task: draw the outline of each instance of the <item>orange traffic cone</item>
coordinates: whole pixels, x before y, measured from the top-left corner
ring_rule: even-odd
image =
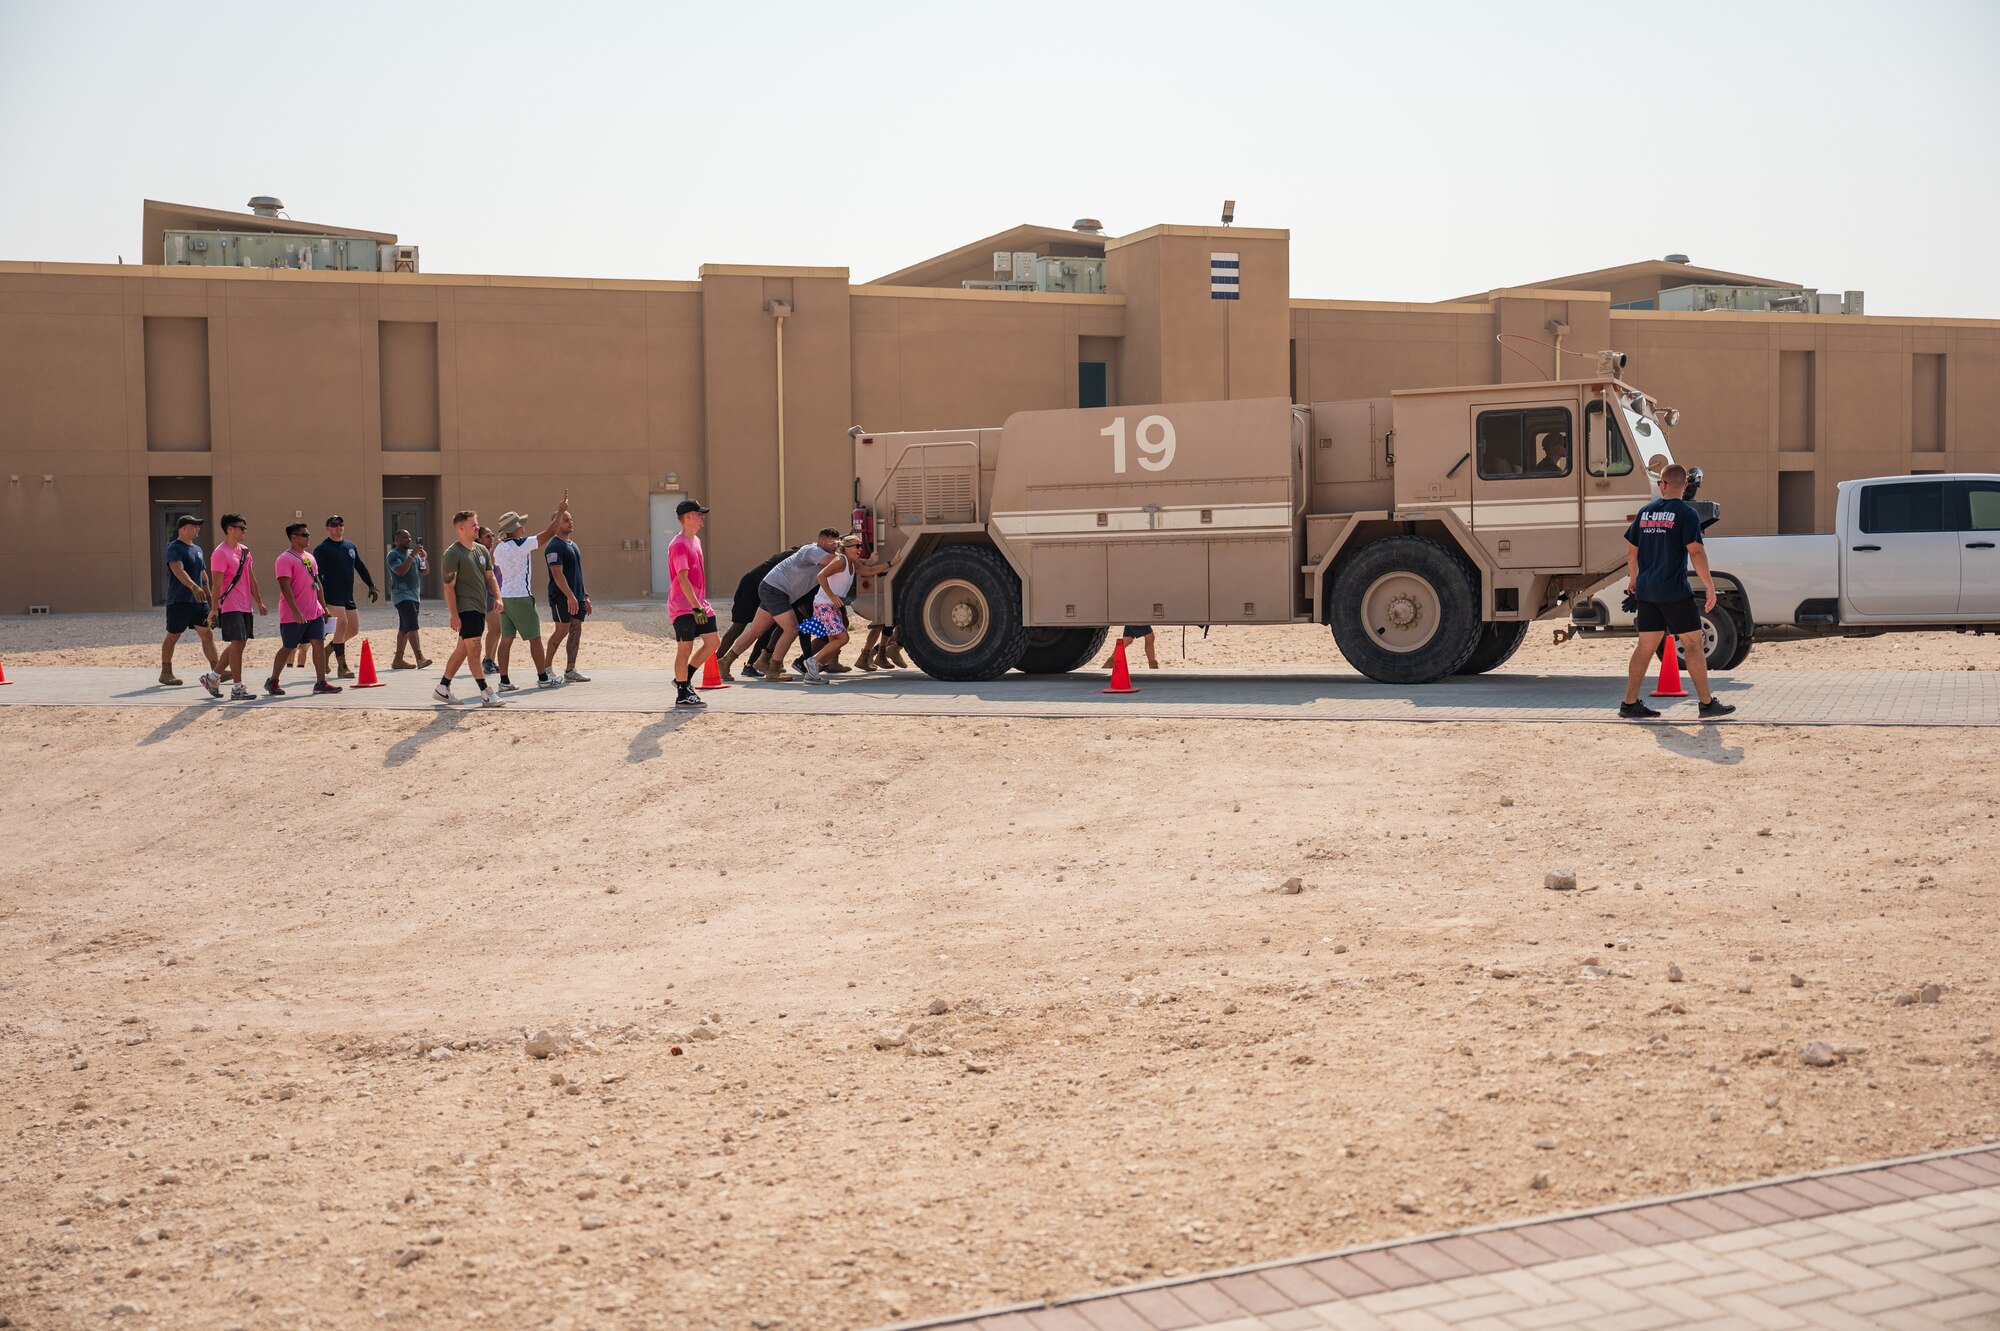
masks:
[[[1121,636],[1117,641],[1114,650],[1110,685],[1101,692],[1109,694],[1126,694],[1140,692],[1132,683],[1126,654],[1127,640]]]
[[[704,690],[712,690],[732,687],[729,683],[722,679],[716,655],[712,653],[705,660],[700,688]]]
[[[359,689],[383,686],[378,678],[370,646],[367,640],[363,638],[357,680],[353,687]]]
[[[0,685],[10,684],[12,681],[6,680],[4,672],[4,665],[0,663]]]
[[[1664,651],[1655,687],[1651,696],[1661,698],[1684,698],[1688,696],[1681,683],[1677,642],[1677,637],[1669,632],[1664,639]]]

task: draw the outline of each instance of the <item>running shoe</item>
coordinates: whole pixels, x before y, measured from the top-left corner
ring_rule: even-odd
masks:
[[[677,695],[674,705],[678,707],[703,707],[707,704],[692,687],[684,687]]]
[[[229,696],[229,700],[234,701],[253,700],[254,694],[240,683],[234,685]]]
[[[481,708],[499,708],[506,705],[491,689],[481,693]]]
[[[763,673],[755,663],[745,663],[741,668],[742,674],[751,679],[764,679]]]
[[[565,671],[563,678],[564,683],[583,683],[590,682],[590,678],[574,668]]]
[[[275,679],[267,679],[264,684],[265,693],[270,696],[285,696],[285,692]]]
[[[828,682],[824,669],[816,658],[807,657],[803,663],[804,681],[809,684],[824,684]]]
[[[508,693],[517,692],[520,687],[508,681],[502,681],[497,688],[500,693]]]
[[[1733,714],[1737,710],[1734,705],[1728,704],[1718,699],[1711,699],[1709,702],[1698,704],[1698,715],[1704,719],[1717,718]]]
[[[212,697],[218,698],[222,696],[220,687],[221,681],[220,676],[214,672],[207,672],[200,676],[199,681]]]
[[[1660,713],[1641,702],[1633,702],[1627,703],[1621,702],[1618,713],[1621,718],[1628,719],[1638,719],[1657,718]]]
[[[339,694],[342,690],[341,686],[335,685],[323,680],[315,682],[311,692],[316,695],[328,695]]]
[[[433,688],[433,697],[441,703],[450,704],[455,701],[449,683],[441,683]]]
[[[554,675],[548,675],[538,679],[538,687],[546,689],[556,689],[562,687],[565,681],[561,678]]]
[[[500,669],[498,661],[488,658],[482,660],[482,667],[483,673],[490,675],[496,675],[500,673]]]

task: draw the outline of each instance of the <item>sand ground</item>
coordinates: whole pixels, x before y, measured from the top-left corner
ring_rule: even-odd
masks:
[[[0,618],[0,662],[8,666],[60,665],[131,666],[148,675],[157,670],[163,625],[162,611]],[[2000,669],[2000,638],[1947,632],[1758,642],[1745,669]],[[1342,662],[1328,630],[1320,625],[1269,627],[1222,626],[1211,630],[1162,628],[1155,639],[1161,669],[1340,669]],[[601,604],[586,626],[579,666],[645,667],[670,665],[673,646],[663,607],[651,602]],[[1583,637],[1558,645],[1551,640],[1562,620],[1537,623],[1505,670],[1532,673],[1581,673],[1620,668],[1632,649],[1630,638]],[[362,626],[386,669],[395,639],[395,615],[386,605],[360,609]],[[426,654],[442,663],[452,644],[443,608],[426,602],[421,638]],[[258,622],[259,636],[245,653],[249,667],[267,673],[277,646],[275,620]],[[201,654],[193,634],[184,635],[176,656],[180,677],[192,683]],[[532,675],[531,661],[524,655],[520,665]],[[850,661],[858,652],[858,643],[846,653]],[[358,647],[350,656],[358,666]]]
[[[0,1313],[21,1327],[152,1326],[857,1327],[1501,1218],[1987,1139],[1998,1132],[1995,809],[1987,732],[1165,723],[274,712],[0,711],[0,798],[14,836],[0,871],[0,975],[13,1084],[0,1098]],[[46,651],[145,653],[128,641],[6,648],[9,666]],[[1838,1067],[1805,1068],[1795,1053],[1810,1038],[1844,1050]],[[535,1060],[522,1036],[546,1027],[567,1047]],[[1574,869],[1580,891],[1546,890],[1550,869]]]

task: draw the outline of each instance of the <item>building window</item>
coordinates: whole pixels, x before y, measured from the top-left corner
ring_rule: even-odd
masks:
[[[1656,303],[1653,298],[1637,300],[1613,304],[1610,308],[1614,310],[1652,310],[1656,308]]]
[[[1081,361],[1078,366],[1079,392],[1078,408],[1104,407],[1108,405],[1108,388],[1107,365],[1101,361]]]
[[[1586,408],[1587,449],[1586,454],[1587,471],[1594,476],[1624,476],[1632,473],[1634,462],[1622,429],[1614,417],[1611,422],[1603,451],[1607,461],[1606,469],[1600,470],[1594,461],[1599,451],[1600,432],[1606,429],[1603,401],[1591,401]]]
[[[1482,412],[1477,425],[1478,475],[1484,479],[1560,478],[1571,474],[1572,416],[1565,407]]]

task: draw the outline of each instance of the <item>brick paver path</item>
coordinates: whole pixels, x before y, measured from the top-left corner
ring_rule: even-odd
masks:
[[[946,1327],[967,1331],[1272,1331],[1527,1331],[1551,1328],[1638,1331],[1648,1328],[1903,1328],[1920,1331],[2000,1329],[2000,1148],[1984,1148],[1300,1259],[982,1314],[903,1324],[903,1331]]]
[[[1101,671],[1053,677],[1012,676],[984,683],[948,684],[911,672],[842,676],[825,686],[742,684],[706,695],[717,714],[1191,718],[1259,720],[1576,722],[1622,724],[1614,714],[1623,680],[1610,674],[1537,675],[1501,673],[1416,687],[1381,686],[1353,673],[1200,672],[1140,672],[1138,695],[1106,696]],[[1739,706],[1734,722],[1793,725],[2000,726],[2000,671],[1749,671],[1716,681],[1717,695]],[[11,685],[0,689],[0,706],[83,705],[311,709],[325,708],[432,709],[435,676],[428,671],[386,673],[384,687],[323,698],[310,696],[311,676],[292,671],[286,697],[231,704],[210,701],[184,663],[186,685],[167,689],[149,681],[149,671],[101,667],[10,668]],[[592,669],[592,682],[549,691],[528,687],[507,697],[515,709],[647,713],[669,710],[672,676],[663,669]],[[1655,702],[1667,724],[1696,724],[1695,701]],[[455,687],[460,707],[473,705],[466,676]]]

